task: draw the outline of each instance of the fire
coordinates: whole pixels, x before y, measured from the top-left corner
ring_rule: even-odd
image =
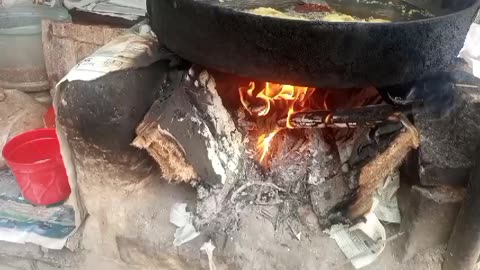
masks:
[[[265,118],[275,123],[282,118],[287,118],[286,127],[274,127],[272,131],[260,135],[257,141],[257,149],[260,154],[260,162],[264,162],[274,138],[282,129],[289,128],[293,128],[290,121],[293,114],[303,111],[310,108],[310,98],[316,89],[313,88],[279,84],[267,82],[263,88],[258,92],[255,82],[250,82],[248,87],[241,87],[239,90],[241,103],[251,116]]]
[[[260,162],[262,162],[265,160],[266,156],[267,155],[270,148],[271,144],[272,141],[275,136],[281,129],[275,129],[275,130],[267,135],[268,134],[262,134],[259,138],[257,142],[257,148],[260,152],[261,150]]]

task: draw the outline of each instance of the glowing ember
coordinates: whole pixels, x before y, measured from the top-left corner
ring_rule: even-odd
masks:
[[[257,143],[257,149],[260,154],[260,162],[264,162],[271,145],[273,139],[278,132],[285,128],[293,128],[290,122],[291,116],[295,113],[304,111],[310,108],[309,99],[316,89],[312,88],[271,83],[267,82],[262,90],[256,92],[256,86],[254,82],[250,82],[248,87],[241,87],[239,90],[241,102],[244,108],[254,117],[262,117],[272,121],[266,121],[275,123],[282,118],[287,117],[286,127],[275,127],[272,132],[267,132],[259,136]]]

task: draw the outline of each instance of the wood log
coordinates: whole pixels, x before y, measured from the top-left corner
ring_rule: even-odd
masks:
[[[160,125],[149,125],[141,124],[137,129],[138,137],[133,141],[133,145],[141,149],[146,149],[149,153],[161,167],[163,175],[168,181],[178,181],[189,182],[198,179],[197,173],[191,164],[187,160],[185,150],[175,138],[174,136],[167,131],[161,128]]]
[[[419,144],[419,134],[413,126],[407,124],[405,131],[399,134],[388,147],[386,150],[381,153],[375,158],[362,167],[358,178],[359,184],[358,193],[357,193],[353,203],[349,206],[347,215],[349,219],[354,220],[363,216],[371,210],[373,203],[373,195],[375,191],[383,185],[385,179],[399,167],[408,153],[412,150],[418,148]]]
[[[311,167],[309,168],[310,172],[308,181],[310,185],[309,189],[310,200],[314,211],[318,218],[319,223],[322,227],[326,228],[336,221],[330,217],[337,208],[350,200],[355,190],[349,186],[348,180],[341,171],[341,161],[338,147],[336,143],[334,134],[331,129],[327,128],[317,132],[319,136],[317,152]]]
[[[205,70],[199,73],[192,69],[187,73],[180,71],[172,71],[167,79],[167,86],[163,89],[159,98],[152,107],[136,130],[137,137],[132,144],[140,148],[145,148],[159,164],[166,178],[171,181],[178,182],[202,181],[211,185],[223,184],[236,181],[243,154],[242,143],[242,138],[216,91],[216,82]]]
[[[226,109],[216,89],[216,83],[213,77],[207,72],[192,68],[187,72],[175,70],[168,75],[160,92],[160,96],[137,128],[137,136],[132,145],[146,149],[157,162],[162,170],[165,178],[172,182],[186,182],[191,183],[198,182],[197,189],[197,225],[201,226],[214,221],[216,216],[227,207],[227,198],[237,182],[243,183],[245,179],[244,163],[247,158],[243,145],[243,139]]]

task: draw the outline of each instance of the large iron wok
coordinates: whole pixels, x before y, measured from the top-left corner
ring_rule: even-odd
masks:
[[[309,86],[346,88],[370,86],[385,87],[411,82],[446,69],[456,56],[461,48],[470,25],[479,7],[479,0],[424,0],[422,8],[393,0],[379,0],[368,2],[364,0],[331,0],[327,2],[336,11],[362,18],[373,17],[393,21],[383,23],[306,21],[255,15],[245,10],[260,7],[270,7],[280,10],[296,4],[296,0],[196,0],[149,0],[147,4],[152,27],[162,43],[169,49],[187,60],[221,71],[261,80]],[[418,9],[434,15],[423,16],[418,12],[409,12]]]

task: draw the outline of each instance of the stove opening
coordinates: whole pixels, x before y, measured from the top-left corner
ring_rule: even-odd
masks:
[[[408,117],[420,101],[413,99],[387,103],[375,87],[355,89],[331,89],[253,80],[194,66],[188,70],[173,70],[167,77],[162,93],[163,97],[158,99],[137,130],[138,137],[133,143],[138,147],[147,149],[161,167],[165,178],[171,181],[192,183],[197,189],[198,197],[197,205],[198,225],[216,224],[220,217],[231,221],[222,220],[223,228],[227,222],[234,227],[238,212],[252,205],[269,206],[280,206],[295,209],[307,207],[315,214],[321,227],[326,228],[334,224],[353,222],[373,210],[375,192],[385,184],[386,179],[398,178],[398,169],[407,154],[419,144],[418,132]]]

